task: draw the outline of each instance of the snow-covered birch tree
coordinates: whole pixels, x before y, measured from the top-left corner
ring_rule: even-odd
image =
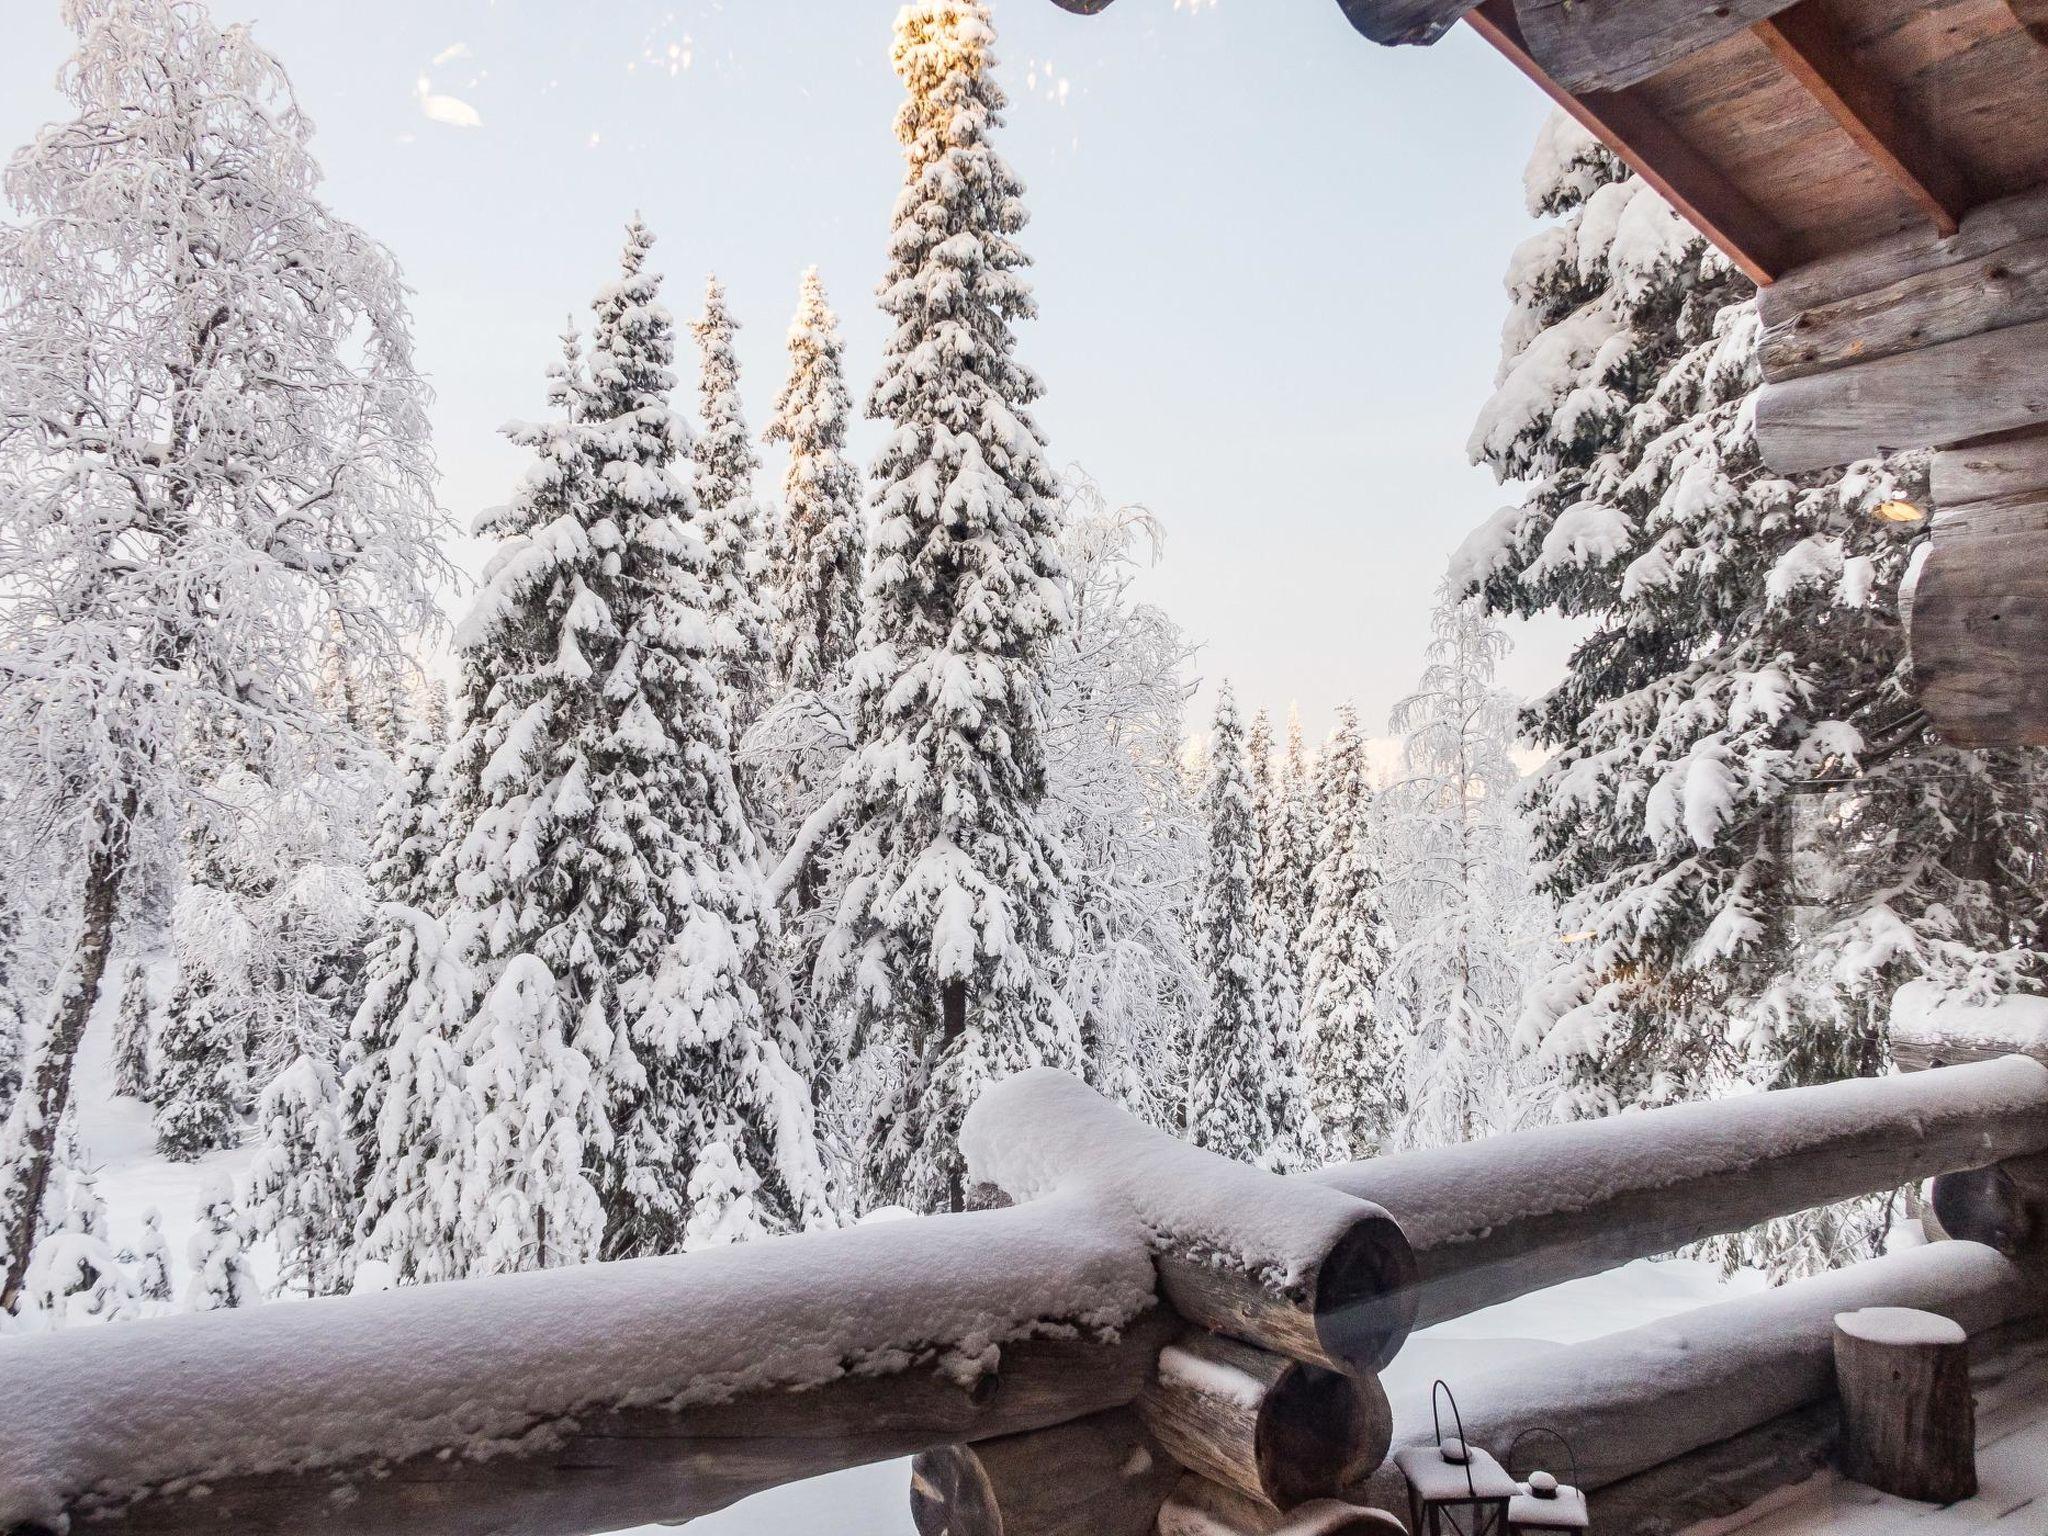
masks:
[[[1025,221],[1021,183],[992,145],[1004,98],[992,75],[994,32],[982,0],[912,0],[897,17],[892,60],[909,93],[895,121],[907,165],[880,302],[894,326],[869,411],[890,425],[874,474],[876,527],[861,651],[851,667],[857,696],[856,748],[842,775],[847,829],[832,930],[819,960],[820,979],[851,1006],[855,1044],[902,1058],[902,1077],[867,1135],[864,1159],[883,1197],[924,1209],[960,1206],[964,1194],[956,1131],[967,1106],[988,1082],[1033,1063],[1078,1066],[1078,1034],[1058,983],[1073,937],[1064,868],[1045,815],[1046,652],[1069,622],[1056,546],[1056,483],[1029,409],[1041,385],[1015,357],[1014,323],[1034,312],[1017,235]]]
[[[348,613],[362,660],[396,662],[429,615],[435,561],[424,389],[413,368],[403,288],[390,253],[320,203],[309,132],[282,68],[242,27],[216,28],[199,5],[178,0],[70,0],[65,12],[79,42],[60,79],[76,115],[47,129],[9,162],[4,185],[20,219],[0,236],[0,651],[0,775],[11,787],[10,811],[71,852],[79,935],[0,1147],[0,1308],[13,1308],[28,1264],[80,1038],[99,992],[139,828],[172,827],[205,813],[206,743],[231,734],[269,761],[268,783],[291,783],[291,761],[328,750],[337,731],[315,698],[319,632],[327,614]]]

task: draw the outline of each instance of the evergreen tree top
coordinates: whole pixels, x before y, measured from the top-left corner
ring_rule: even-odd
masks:
[[[706,511],[717,512],[749,497],[759,464],[746,423],[739,391],[739,366],[733,341],[739,324],[730,313],[722,285],[715,275],[707,279],[704,312],[690,327],[699,347],[701,359],[699,392],[702,432],[692,449],[698,500]]]

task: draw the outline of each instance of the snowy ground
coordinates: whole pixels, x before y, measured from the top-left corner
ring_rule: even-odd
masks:
[[[1494,1364],[1534,1356],[1726,1297],[1733,1288],[1760,1288],[1763,1278],[1749,1273],[1727,1280],[1710,1265],[1690,1261],[1638,1262],[1608,1274],[1564,1285],[1417,1333],[1385,1375],[1390,1391],[1442,1377],[1454,1384]],[[200,1190],[217,1171],[244,1172],[250,1151],[218,1153],[194,1164],[169,1163],[155,1155],[148,1107],[110,1094],[109,1027],[90,1028],[79,1066],[78,1133],[85,1164],[95,1169],[115,1245],[133,1245],[142,1237],[144,1212],[153,1205],[161,1212],[182,1296],[188,1239]],[[907,1462],[891,1462],[853,1470],[772,1491],[690,1524],[702,1536],[810,1536],[827,1529],[839,1536],[910,1536]],[[274,1257],[260,1247],[251,1256],[259,1277],[267,1282]],[[1753,1536],[1785,1536],[1792,1526],[1758,1526]],[[2036,1453],[2048,1454],[2047,1430]],[[652,1525],[647,1536],[668,1528]]]

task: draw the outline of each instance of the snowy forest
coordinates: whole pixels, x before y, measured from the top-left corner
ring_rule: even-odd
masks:
[[[664,269],[659,232],[622,207],[617,250],[554,355],[532,358],[533,418],[505,428],[527,468],[473,527],[493,552],[452,613],[436,596],[456,583],[400,255],[332,211],[286,65],[196,0],[64,0],[76,51],[57,69],[72,110],[8,160],[0,238],[0,853],[0,1330],[48,1328],[675,1252],[967,1205],[960,1120],[991,1084],[1034,1064],[1068,1069],[1157,1127],[1283,1174],[1564,1120],[1887,1071],[1894,1006],[1978,1006],[2048,993],[2048,772],[2039,755],[1946,746],[1911,703],[1899,609],[1928,468],[1913,455],[1793,480],[1766,471],[1752,436],[1760,332],[1750,280],[1579,126],[1554,117],[1527,161],[1528,240],[1506,262],[1501,365],[1465,448],[1508,500],[1443,569],[1424,668],[1384,722],[1345,707],[1328,736],[1205,671],[1199,614],[1170,615],[1138,593],[1171,546],[1168,512],[1109,499],[1039,428],[1025,184],[1001,150],[1006,100],[987,0],[910,0],[894,23],[902,186],[889,223],[880,356],[849,356],[828,272],[796,283],[782,378],[743,381],[726,287]],[[1913,1191],[1789,1217],[1712,1245],[1714,1261],[1787,1279],[1882,1251]],[[81,1116],[117,1099],[156,1168],[203,1166],[199,1199],[116,1231]],[[1565,673],[1529,700],[1499,682],[1518,622],[1547,615],[1579,626]],[[848,447],[858,412],[882,429],[871,463]]]

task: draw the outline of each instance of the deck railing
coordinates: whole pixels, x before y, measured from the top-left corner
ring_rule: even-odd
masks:
[[[1367,1506],[1398,1507],[1385,1455],[1428,1430],[1426,1406],[1388,1399],[1377,1377],[1413,1328],[1769,1218],[1939,1175],[1936,1208],[1958,1241],[1921,1247],[1459,1382],[1467,1434],[1497,1452],[1532,1423],[1565,1428],[1603,1529],[1652,1527],[1629,1490],[1703,1455],[1720,1470],[1684,1479],[1704,1513],[1812,1465],[1830,1434],[1829,1319],[1852,1306],[1910,1305],[1949,1315],[1996,1352],[2048,1310],[2048,1065],[2014,1056],[1924,1072],[1666,1109],[1283,1178],[1200,1151],[1140,1124],[1071,1078],[1040,1070],[996,1086],[970,1114],[962,1135],[978,1210],[695,1253],[0,1341],[0,1529],[146,1533],[572,1533],[691,1518],[773,1485],[865,1462],[920,1452],[911,1495],[920,1530],[954,1536],[1384,1530]]]

